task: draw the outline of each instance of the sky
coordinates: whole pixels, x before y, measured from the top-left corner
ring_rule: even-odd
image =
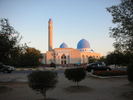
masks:
[[[51,19],[52,17],[54,30],[53,31],[53,44],[54,48],[58,48],[62,42],[64,42],[71,48],[77,48],[77,44],[79,40],[84,39],[88,40],[90,44],[91,49],[92,49],[96,52],[100,53],[104,55],[114,50],[113,44],[114,40],[114,39],[110,38],[109,35],[109,28],[114,26],[112,23],[112,18],[111,13],[107,12],[106,8],[115,5],[119,4],[120,0],[0,0],[0,18],[7,18],[12,26],[21,34],[23,38],[22,37],[21,43],[27,43],[29,47],[33,47],[39,50],[43,53],[45,53],[48,49],[48,21],[50,17]]]

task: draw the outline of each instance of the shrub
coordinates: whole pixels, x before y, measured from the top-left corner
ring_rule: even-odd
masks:
[[[128,76],[128,80],[132,82],[133,82],[133,63],[132,63],[128,65],[128,70],[127,68]]]
[[[127,75],[127,71],[114,70],[110,70],[112,71],[96,71],[93,73],[94,75],[103,76],[114,76]]]
[[[29,87],[36,91],[37,91],[43,94],[44,98],[46,98],[46,91],[55,87],[57,82],[57,73],[56,72],[48,71],[35,71],[37,72],[32,72],[32,73],[28,75]]]
[[[86,74],[85,70],[82,68],[74,68],[72,69],[66,69],[64,73],[66,78],[69,80],[73,81],[77,83],[77,87],[78,86],[78,82],[79,82],[85,78]]]
[[[55,69],[56,65],[55,63],[51,63],[50,66],[50,67],[54,67]]]

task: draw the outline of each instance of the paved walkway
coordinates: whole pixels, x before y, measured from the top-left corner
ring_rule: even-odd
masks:
[[[90,100],[133,100],[133,95],[131,98],[131,95],[127,96],[129,94],[133,91],[133,85],[128,82],[127,78],[115,78],[103,79],[88,77],[84,80],[79,83],[81,86],[79,89],[74,87],[75,85],[76,84],[72,82],[67,80],[64,76],[63,74],[59,74],[58,81],[59,79],[59,81],[55,89],[47,91],[47,98],[53,98],[48,100],[52,100]],[[0,100],[42,100],[43,96],[40,94],[35,94],[37,93],[30,88],[29,88],[27,83],[16,83],[13,82],[9,83],[0,83],[0,86],[4,86],[8,88],[8,91],[4,92],[0,92]],[[26,79],[27,74],[17,74],[16,78],[17,77],[22,79]],[[14,74],[9,75],[11,76],[7,75],[8,77],[6,78],[9,78],[13,77]]]

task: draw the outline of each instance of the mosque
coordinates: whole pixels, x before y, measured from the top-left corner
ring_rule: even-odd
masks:
[[[89,63],[89,58],[91,57],[100,58],[101,56],[101,54],[99,53],[94,52],[93,49],[90,48],[90,44],[89,43],[86,39],[82,39],[78,42],[77,47],[77,49],[71,48],[70,49],[66,43],[62,43],[59,47],[60,48],[53,48],[53,23],[52,19],[49,19],[48,24],[48,50],[47,52],[43,54],[43,58],[42,62],[45,64],[49,64],[53,63],[58,64],[82,64]]]

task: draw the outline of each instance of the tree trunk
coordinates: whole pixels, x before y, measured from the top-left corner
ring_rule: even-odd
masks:
[[[77,84],[78,89],[79,87],[78,82],[76,82]]]
[[[44,97],[44,100],[46,99],[46,89],[42,89],[41,92]]]

